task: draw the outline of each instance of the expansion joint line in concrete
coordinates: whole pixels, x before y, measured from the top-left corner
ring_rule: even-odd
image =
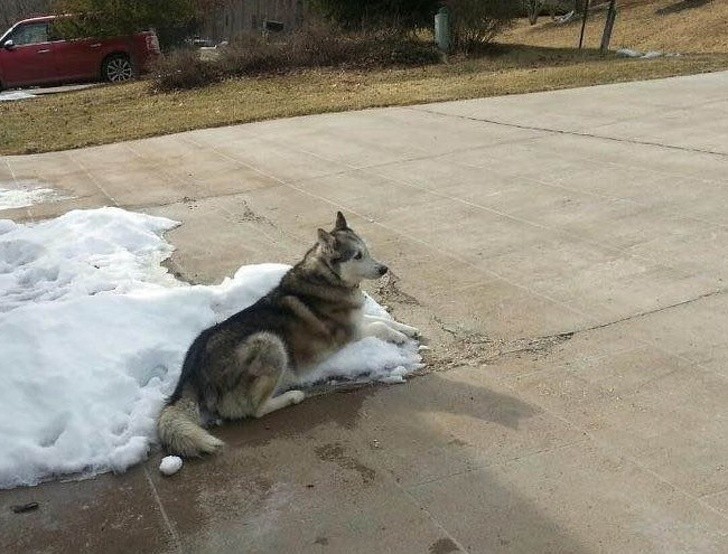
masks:
[[[728,158],[728,154],[720,151],[709,150],[666,144],[658,142],[644,140],[620,138],[592,133],[573,131],[511,123],[490,119],[454,114],[443,113],[438,111],[415,107],[410,107],[408,109],[431,114],[496,125],[524,130],[597,139],[621,143],[650,146],[686,152],[690,152],[717,156],[723,158]]]
[[[167,531],[174,544],[174,547],[177,552],[183,552],[181,540],[165,509],[157,490],[146,466],[144,469],[145,476],[148,483],[165,525]]]

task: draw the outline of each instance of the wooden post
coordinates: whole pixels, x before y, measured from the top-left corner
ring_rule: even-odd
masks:
[[[608,52],[610,42],[617,13],[616,8],[616,0],[610,0],[610,4],[608,9],[606,21],[602,39],[600,49],[603,54]]]

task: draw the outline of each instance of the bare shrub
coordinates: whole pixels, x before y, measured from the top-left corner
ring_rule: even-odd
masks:
[[[519,12],[519,3],[512,0],[447,0],[443,3],[449,8],[452,15],[453,42],[456,49],[464,52],[468,52],[489,43],[500,32],[512,25]]]
[[[167,54],[156,63],[152,70],[153,80],[153,86],[156,90],[165,91],[181,90],[201,87],[218,81],[221,77],[218,64],[202,60],[197,50],[189,49],[180,49]]]
[[[396,66],[413,66],[437,63],[441,57],[433,45],[396,31],[384,30],[350,33],[344,33],[325,26],[311,26],[281,38],[267,39],[260,35],[248,35],[223,48],[217,48],[215,57],[206,61],[201,60],[196,51],[187,50],[174,53],[161,62],[154,73],[154,87],[161,91],[167,91],[199,87],[232,77],[254,76],[282,74],[313,67],[338,67],[356,69],[369,69]]]

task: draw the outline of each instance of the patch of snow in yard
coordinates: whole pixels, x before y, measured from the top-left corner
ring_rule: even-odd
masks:
[[[15,101],[29,99],[37,97],[33,94],[21,91],[8,91],[0,93],[0,102],[5,101]]]

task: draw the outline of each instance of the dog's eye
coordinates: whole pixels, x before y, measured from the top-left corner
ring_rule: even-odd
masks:
[[[362,252],[358,251],[354,256],[354,259],[358,260],[362,259]]]

